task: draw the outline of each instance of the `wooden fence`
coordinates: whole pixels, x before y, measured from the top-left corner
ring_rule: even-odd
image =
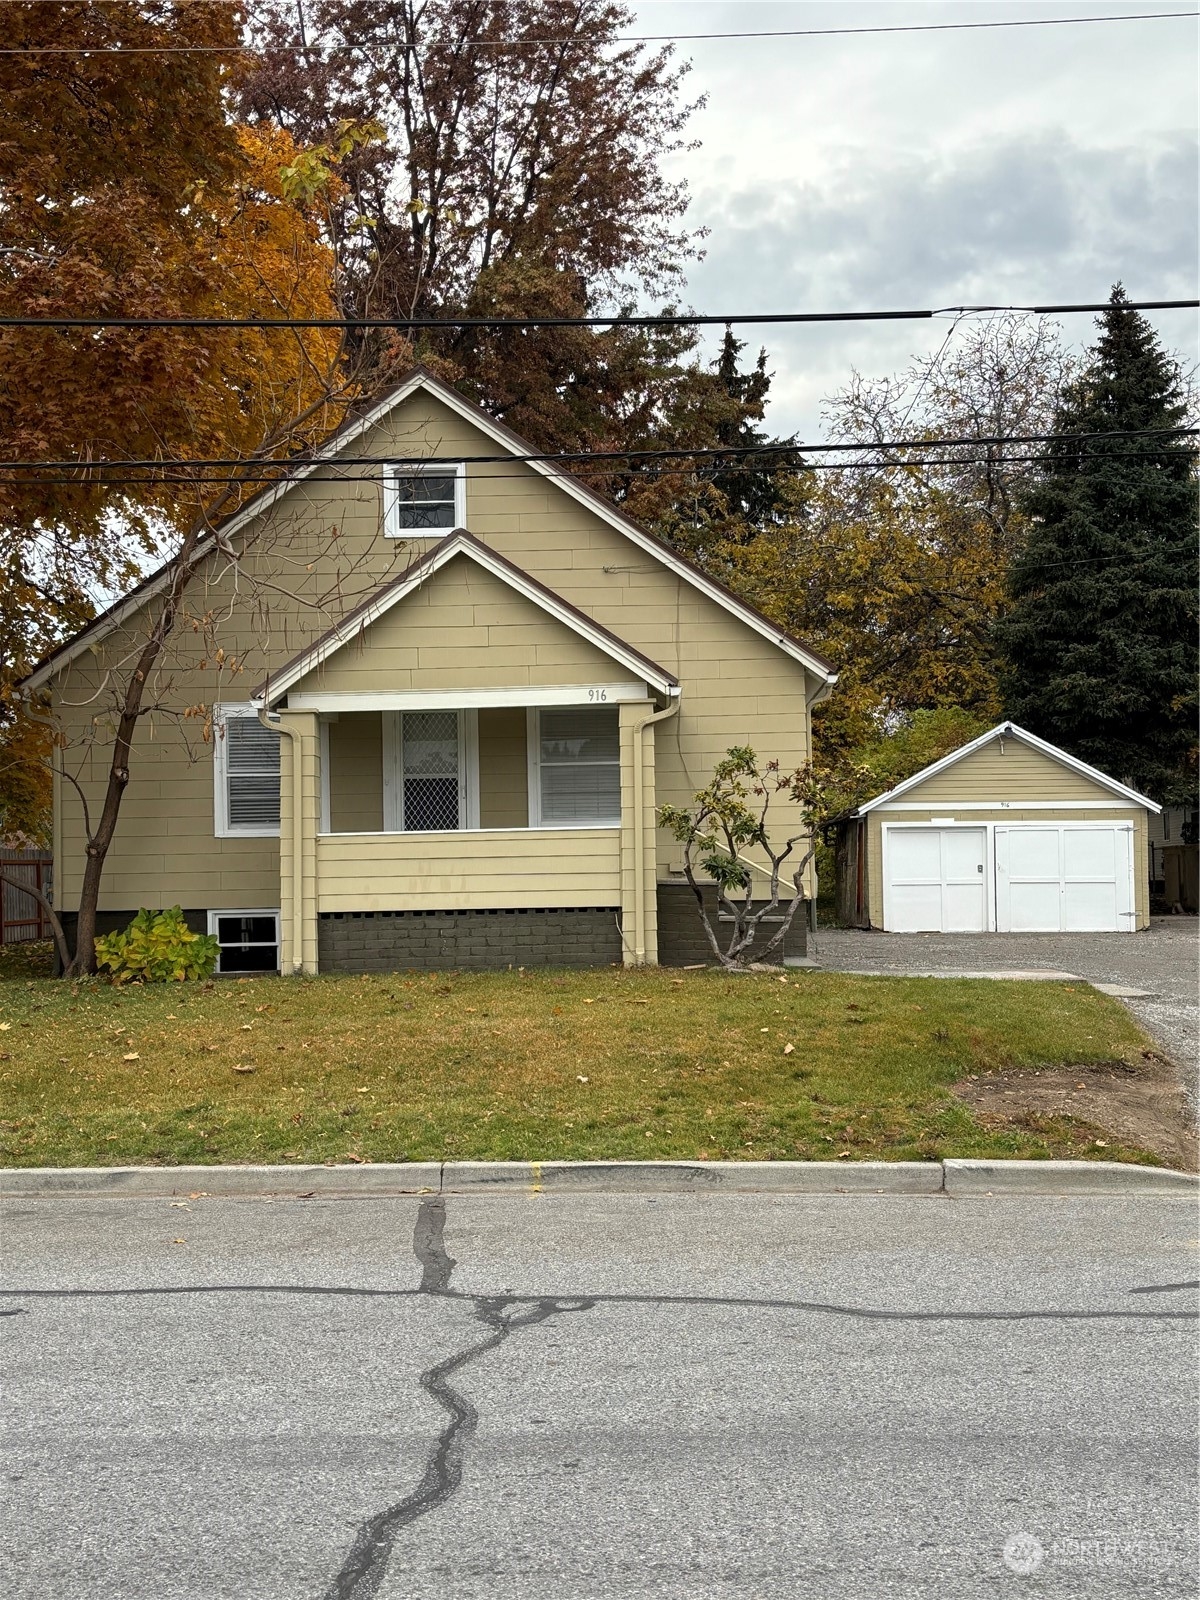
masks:
[[[52,856],[47,852],[35,849],[22,850],[3,848],[0,852],[0,867],[5,875],[0,884],[0,945],[51,938],[51,928],[44,909],[34,897],[9,880],[16,879],[41,891],[49,899],[51,895],[52,873]]]

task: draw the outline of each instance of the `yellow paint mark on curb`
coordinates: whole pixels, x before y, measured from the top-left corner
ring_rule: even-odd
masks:
[[[530,1162],[532,1175],[531,1188],[531,1193],[537,1194],[543,1192],[543,1188],[541,1180],[541,1163],[537,1162]]]

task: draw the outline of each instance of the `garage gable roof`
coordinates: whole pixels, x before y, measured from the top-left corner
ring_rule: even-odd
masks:
[[[453,530],[403,574],[386,585],[256,689],[251,702],[273,705],[294,685],[349,642],[361,638],[370,625],[457,557],[465,557],[496,577],[663,695],[671,698],[680,692],[675,676],[611,632],[464,529]]]
[[[1010,721],[1005,721],[963,746],[924,768],[888,791],[873,798],[860,807],[855,815],[862,816],[900,797],[931,777],[947,769],[993,741],[1002,738],[1013,738],[1126,800],[1158,813],[1162,808],[1150,799]]]

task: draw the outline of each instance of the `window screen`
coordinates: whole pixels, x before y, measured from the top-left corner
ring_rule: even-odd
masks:
[[[540,815],[543,825],[586,824],[615,824],[620,822],[620,774],[619,711],[615,708],[571,708],[559,710],[542,710],[539,714]]]
[[[244,913],[233,912],[210,914],[210,929],[216,935],[220,948],[218,973],[223,974],[277,971],[279,966],[278,933],[278,917],[273,913]]]
[[[456,711],[435,711],[402,714],[403,827],[407,830],[423,831],[456,830],[460,825],[459,715]]]
[[[409,531],[431,529],[451,529],[456,525],[455,473],[407,472],[400,470],[392,475],[392,521],[395,531]]]
[[[280,819],[280,735],[275,731],[263,726],[255,715],[227,715],[223,723],[223,750],[226,799],[226,823],[229,829],[259,830],[278,827]]]

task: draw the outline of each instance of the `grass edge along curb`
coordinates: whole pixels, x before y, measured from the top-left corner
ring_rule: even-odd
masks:
[[[1170,1169],[1112,1162],[948,1159],[928,1162],[708,1162],[634,1161],[592,1162],[436,1162],[403,1164],[50,1168],[0,1169],[0,1198],[108,1198],[381,1196],[441,1193],[475,1194],[503,1192],[646,1193],[945,1194],[955,1196],[1194,1193],[1200,1186],[1199,1175]]]

